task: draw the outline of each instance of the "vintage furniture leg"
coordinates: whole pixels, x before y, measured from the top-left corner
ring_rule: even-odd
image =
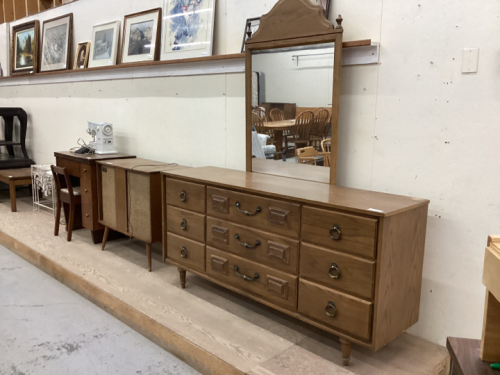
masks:
[[[55,228],[54,226],[54,236],[58,236],[59,234],[60,219],[61,213],[61,201],[56,197],[57,202],[56,205]]]
[[[109,233],[109,227],[105,227],[103,236],[102,241],[102,251],[104,251],[107,241],[107,240]]]
[[[345,339],[341,338],[340,337],[340,342],[342,346],[342,352],[343,366],[345,367],[349,367],[351,348],[351,343]]]
[[[11,211],[13,212],[17,212],[16,199],[16,186],[13,184],[15,183],[10,182],[9,185],[10,194],[11,206]]]
[[[69,219],[67,237],[67,241],[71,241],[72,237],[72,232],[75,219],[75,203],[73,202],[71,202],[69,206],[70,206],[69,215]]]
[[[147,255],[148,269],[150,273],[152,269],[151,249],[151,243],[146,243],[146,251]]]
[[[184,289],[185,289],[186,279],[186,271],[180,268],[178,268],[180,279],[181,288]]]

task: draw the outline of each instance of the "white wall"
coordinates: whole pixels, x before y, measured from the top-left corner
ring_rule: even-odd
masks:
[[[344,18],[345,40],[370,38],[381,43],[381,65],[344,67],[342,74],[339,156],[339,184],[347,186],[431,199],[428,224],[420,321],[409,332],[444,345],[446,336],[480,337],[485,290],[481,283],[484,250],[487,234],[500,234],[500,150],[498,146],[500,109],[500,46],[498,39],[500,4],[497,0],[483,0],[481,6],[466,0],[446,1],[334,0],[330,20],[340,12]],[[0,88],[0,106],[22,106],[30,113],[29,133],[31,154],[37,162],[51,162],[53,151],[68,149],[84,134],[86,120],[109,121],[115,124],[120,149],[144,157],[193,165],[213,165],[244,169],[244,74],[229,75],[144,79]],[[240,52],[245,19],[268,12],[275,0],[218,0],[215,37],[215,52],[219,54]],[[82,0],[41,15],[49,18],[73,10],[75,21],[75,42],[89,40],[93,24],[114,19],[135,11],[161,5],[162,0],[126,1]],[[460,72],[463,47],[480,47],[479,70],[477,74],[464,75]]]

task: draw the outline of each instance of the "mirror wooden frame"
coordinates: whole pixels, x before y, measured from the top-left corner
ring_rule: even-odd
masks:
[[[278,48],[282,48],[323,43],[335,43],[332,104],[331,133],[332,146],[331,147],[329,184],[335,185],[337,172],[338,122],[340,95],[340,88],[342,53],[342,38],[343,32],[341,15],[337,20],[337,28],[325,18],[322,6],[313,4],[308,0],[279,0],[269,13],[262,16],[259,28],[245,43],[245,60],[246,126],[246,171],[273,174],[277,173],[252,170],[252,136],[251,132],[252,126],[252,51]]]

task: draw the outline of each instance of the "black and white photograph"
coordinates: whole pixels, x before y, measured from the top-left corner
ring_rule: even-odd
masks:
[[[68,14],[51,20],[45,21],[43,25],[41,60],[41,71],[63,70],[69,68],[69,51],[71,46],[72,32],[72,14]]]
[[[94,50],[93,59],[95,60],[110,59],[113,47],[114,28],[98,31],[95,33],[95,37],[93,45],[93,52]]]
[[[133,24],[132,23],[130,30],[129,43],[128,56],[146,54],[150,54],[151,50],[152,37],[153,21],[149,21]]]

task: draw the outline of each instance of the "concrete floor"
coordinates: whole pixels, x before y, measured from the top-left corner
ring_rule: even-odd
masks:
[[[53,375],[64,374],[177,374],[190,375],[198,372],[79,295],[19,257],[4,247],[0,245],[0,374],[49,374]]]

